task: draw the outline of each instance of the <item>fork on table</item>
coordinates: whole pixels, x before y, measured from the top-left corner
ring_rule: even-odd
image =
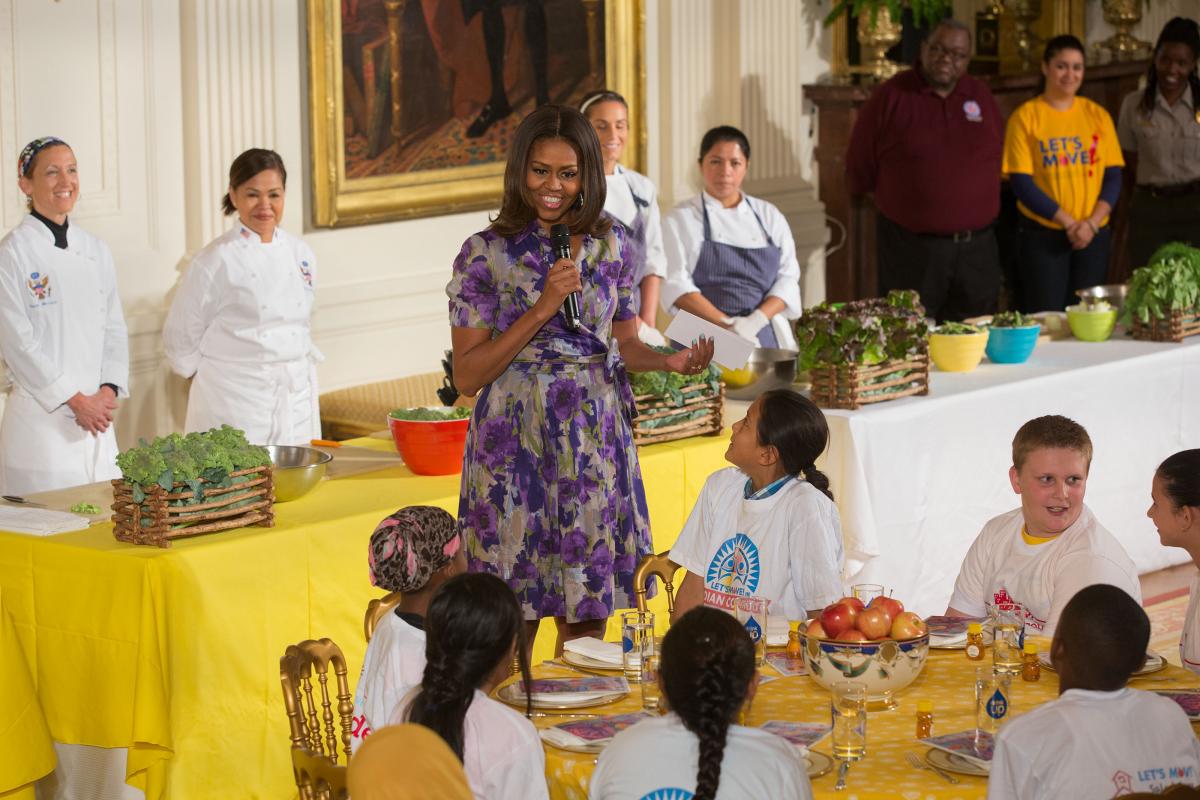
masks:
[[[959,780],[954,776],[947,772],[927,762],[918,755],[911,752],[906,753],[907,759],[912,766],[918,769],[934,772],[952,784],[958,784]]]

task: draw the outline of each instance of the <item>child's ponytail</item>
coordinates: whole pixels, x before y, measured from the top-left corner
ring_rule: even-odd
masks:
[[[815,467],[815,460],[827,447],[829,435],[828,425],[822,411],[806,397],[787,389],[775,389],[761,395],[759,416],[756,434],[759,445],[775,447],[784,470],[789,475],[801,476],[830,499],[834,499],[827,476]]]
[[[805,480],[825,495],[832,501],[833,497],[828,477],[813,465],[808,465],[800,470]]]

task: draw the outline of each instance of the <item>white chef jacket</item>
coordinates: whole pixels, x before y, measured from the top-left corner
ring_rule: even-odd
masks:
[[[662,220],[657,201],[657,188],[647,176],[617,164],[614,174],[606,176],[606,200],[603,209],[631,230],[639,216],[645,227],[645,267],[642,276],[655,276],[665,279],[667,272],[667,263],[663,240]],[[633,198],[634,193],[639,198],[649,203],[648,207],[638,207]]]
[[[675,312],[674,304],[681,295],[700,291],[691,279],[704,239],[702,201],[707,207],[712,240],[724,244],[749,248],[760,248],[768,245],[763,227],[780,251],[780,269],[775,281],[767,294],[781,299],[787,307],[770,320],[781,348],[795,348],[795,338],[787,321],[799,318],[802,312],[800,290],[801,273],[793,237],[786,219],[773,204],[742,192],[742,201],[729,210],[704,191],[677,206],[663,218],[663,236],[667,262],[667,276],[662,286],[660,297],[663,308]],[[763,225],[755,217],[756,212]]]
[[[240,222],[196,255],[181,282],[164,326],[164,349],[172,370],[185,377],[193,377],[185,426],[187,431],[202,431],[225,424],[244,430],[249,441],[258,444],[306,444],[320,433],[315,363],[323,358],[311,340],[310,323],[316,275],[316,260],[311,250],[299,239],[277,228],[269,244]]]
[[[0,349],[12,386],[0,428],[0,489],[9,494],[34,493],[119,477],[115,462],[117,452],[114,426],[98,437],[80,428],[66,403],[75,393],[94,394],[104,382],[115,385],[120,396],[127,396],[129,365],[127,334],[111,252],[103,242],[72,223],[67,230],[67,249],[55,248],[53,234],[44,223],[29,214],[0,243]]]

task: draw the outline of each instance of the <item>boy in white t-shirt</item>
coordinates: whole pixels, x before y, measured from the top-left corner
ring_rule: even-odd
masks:
[[[1200,746],[1184,712],[1173,700],[1125,686],[1131,674],[1143,664],[1151,627],[1145,612],[1127,593],[1111,585],[1097,584],[1082,589],[1065,605],[1049,653],[1059,679],[1060,697],[1009,722],[998,734],[988,785],[988,800],[1057,800],[1061,798],[1105,798],[1137,792],[1159,792],[1174,784],[1200,785]]]
[[[731,610],[737,596],[762,596],[771,602],[771,614],[780,614],[788,620],[805,619],[842,596],[843,547],[840,520],[826,477],[814,465],[828,443],[828,427],[822,412],[809,399],[789,390],[771,390],[754,401],[743,420],[735,424],[726,458],[737,467],[718,471],[708,479],[669,557],[688,570],[676,597],[675,617],[700,604]]]
[[[1012,488],[1021,498],[1021,508],[1001,515],[987,522],[968,552],[958,575],[946,616],[984,617],[990,606],[1004,606],[1017,603],[1024,607],[1027,633],[1051,636],[1063,606],[1080,588],[1098,583],[1114,584],[1140,603],[1140,586],[1135,566],[1118,541],[1101,525],[1083,502],[1093,445],[1084,427],[1065,417],[1054,415],[1032,419],[1020,428],[1013,440],[1013,465],[1008,472]]]
[[[403,696],[421,682],[425,665],[426,642],[424,620],[433,592],[450,578],[466,571],[466,558],[454,517],[443,509],[427,506],[410,506],[397,511],[382,521],[371,536],[368,555],[371,583],[387,591],[404,593],[400,603],[379,621],[366,650],[363,666],[355,692],[351,746],[354,753],[374,728],[386,724]]]

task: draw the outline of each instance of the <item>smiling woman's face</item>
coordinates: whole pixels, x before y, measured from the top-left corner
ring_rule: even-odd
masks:
[[[31,201],[35,211],[60,224],[72,210],[78,197],[79,187],[77,164],[72,149],[66,145],[54,145],[43,150],[35,156],[28,176],[21,175],[18,179],[19,188]]]
[[[579,159],[573,147],[565,139],[538,139],[531,148],[526,177],[527,196],[531,203],[540,222],[547,226],[561,221],[574,204],[582,185],[578,164]]]
[[[276,169],[268,169],[260,172],[238,186],[229,190],[229,197],[237,212],[240,220],[245,226],[259,235],[264,242],[271,242],[276,227],[280,224],[284,208],[285,191],[283,178]]]

